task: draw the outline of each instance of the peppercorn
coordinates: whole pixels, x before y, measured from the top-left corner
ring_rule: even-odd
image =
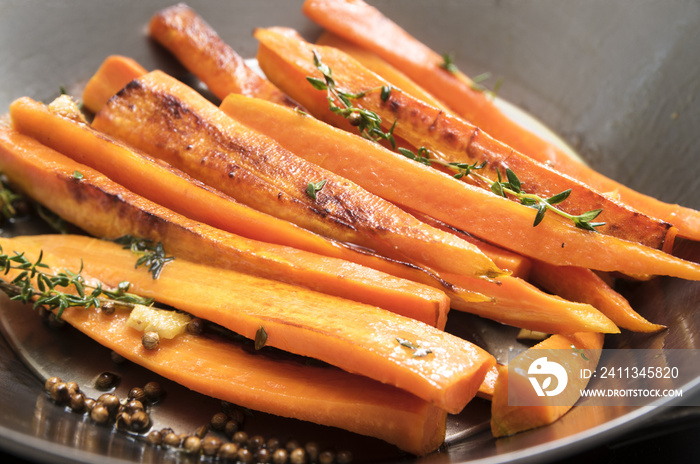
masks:
[[[50,397],[55,401],[60,404],[67,402],[69,398],[69,393],[67,385],[65,382],[59,382],[54,384],[51,388],[50,392]]]
[[[50,392],[52,387],[56,384],[62,382],[62,380],[58,377],[53,376],[47,379],[44,385],[44,388],[46,392]]]
[[[92,420],[99,424],[104,424],[108,422],[110,415],[110,413],[103,403],[98,402],[91,410],[90,416]]]
[[[131,429],[136,432],[141,432],[146,430],[150,424],[150,417],[144,410],[138,410],[131,415]]]
[[[266,448],[259,448],[255,454],[255,459],[257,463],[263,464],[267,464],[271,462],[272,458],[272,453]]]
[[[289,459],[291,464],[305,464],[307,458],[305,449],[300,447],[296,447],[289,455]]]
[[[288,459],[288,453],[286,449],[284,448],[279,448],[273,452],[272,459],[273,464],[286,464],[286,463]]]
[[[353,456],[351,452],[347,450],[342,450],[337,453],[336,460],[337,464],[348,464],[352,462],[353,458]]]
[[[173,432],[168,432],[163,438],[163,443],[169,446],[174,447],[179,447],[182,442],[182,440],[179,435]]]
[[[240,409],[236,408],[232,408],[228,413],[229,417],[231,420],[236,422],[239,426],[240,427],[244,422],[245,418],[244,414]]]
[[[69,401],[69,405],[72,411],[77,412],[82,412],[85,408],[86,402],[86,398],[82,392],[77,392],[70,395]]]
[[[202,319],[194,317],[190,320],[186,327],[187,332],[194,335],[199,335],[203,332],[204,328],[204,323]]]
[[[103,314],[108,315],[113,315],[115,312],[115,306],[113,302],[112,302],[107,301],[102,304],[101,309]]]
[[[116,395],[110,393],[106,393],[99,396],[96,402],[103,404],[110,414],[111,413],[115,412],[120,405],[120,401]]]
[[[227,414],[223,413],[224,412],[220,412],[213,415],[210,421],[210,424],[213,430],[221,431],[225,429],[226,424],[229,420]]]
[[[285,445],[285,449],[286,449],[288,453],[290,453],[294,450],[300,447],[300,445],[297,440],[291,439],[290,438]]]
[[[239,448],[237,455],[237,460],[243,464],[250,464],[254,461],[254,457],[251,451],[245,448]]]
[[[109,390],[113,388],[118,384],[119,376],[116,374],[109,372],[104,372],[99,375],[95,381],[95,388],[102,391]]]
[[[208,436],[202,440],[202,451],[204,455],[209,456],[215,456],[219,450],[222,445],[222,440],[215,436]]]
[[[132,387],[127,395],[127,399],[138,401],[142,403],[147,399],[144,389],[140,387]]]
[[[75,382],[71,381],[72,382],[66,382],[66,386],[68,390],[69,396],[76,393],[79,393],[80,391],[79,385]]]
[[[124,406],[125,410],[129,413],[132,414],[138,411],[142,411],[144,410],[144,406],[142,402],[138,400],[134,399],[132,399],[127,402]]]
[[[113,350],[110,354],[110,357],[113,363],[117,364],[121,364],[125,362],[127,358],[125,358]]]
[[[149,432],[146,438],[148,442],[152,445],[157,446],[161,445],[163,441],[163,435],[160,431],[154,430],[150,432]]]
[[[94,407],[97,401],[91,398],[86,398],[85,401],[84,407],[87,412],[91,412]]]
[[[235,443],[227,442],[221,445],[219,449],[217,454],[219,458],[224,459],[232,460],[236,458],[239,448]]]
[[[319,446],[316,442],[311,441],[305,444],[305,449],[308,460],[312,463],[317,462],[320,451]]]
[[[335,454],[331,451],[327,450],[320,452],[318,459],[319,464],[333,464],[333,463],[335,459]]]
[[[279,439],[275,437],[269,438],[266,444],[267,449],[273,452],[280,448],[281,444]]]
[[[248,441],[248,447],[253,450],[256,450],[260,448],[264,445],[265,441],[263,437],[259,435],[255,435],[255,436],[250,437]]]
[[[238,431],[233,435],[232,440],[235,443],[241,446],[247,444],[248,440],[248,434],[244,431]]]
[[[357,112],[351,112],[347,117],[348,122],[353,126],[358,126],[361,124],[362,120],[362,116]]]
[[[148,331],[143,334],[142,339],[142,344],[145,349],[150,350],[154,350],[158,348],[159,344],[159,333],[152,331]]]
[[[200,452],[202,445],[201,441],[198,437],[194,436],[188,436],[184,441],[183,446],[184,450],[188,453],[192,454],[196,454]]]
[[[194,435],[202,439],[207,435],[210,429],[210,426],[211,425],[208,424],[200,426],[195,430]]]
[[[161,386],[158,382],[151,381],[144,386],[143,390],[147,399],[152,403],[156,402],[162,398],[163,394],[163,390]]]
[[[230,421],[227,421],[224,428],[224,432],[227,437],[232,438],[239,430],[239,423],[233,420],[228,420]]]
[[[129,429],[132,424],[132,416],[128,413],[124,411],[121,411],[117,413],[115,420],[115,425],[119,428],[124,428]]]

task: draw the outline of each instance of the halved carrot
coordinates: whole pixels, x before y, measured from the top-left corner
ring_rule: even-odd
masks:
[[[111,55],[105,59],[98,70],[88,81],[84,89],[82,96],[83,106],[95,114],[116,92],[112,89],[121,89],[129,82],[139,76],[147,73],[147,70],[134,60],[128,57],[119,55]]]
[[[393,132],[414,146],[428,149],[431,157],[446,162],[473,165],[487,163],[477,172],[489,178],[490,182],[474,181],[471,176],[463,176],[464,180],[486,189],[502,175],[506,179],[506,168],[516,173],[522,185],[522,191],[548,198],[567,190],[572,193],[556,207],[574,215],[600,209],[603,213],[596,219],[606,223],[597,228],[599,232],[655,248],[671,250],[675,230],[668,223],[643,215],[579,182],[527,157],[494,139],[476,127],[453,115],[431,106],[398,89],[394,89],[387,97],[381,92],[370,92],[353,101],[353,105],[374,112],[381,118],[383,130]],[[330,111],[326,91],[313,91],[310,85],[302,86],[306,77],[323,78],[310,56],[316,51],[331,70],[336,87],[352,94],[356,94],[388,86],[387,82],[338,49],[316,45],[269,30],[258,29],[254,34],[261,43],[259,58],[261,66],[271,80],[306,107],[315,116],[332,123],[339,121],[345,123],[345,118]],[[279,69],[288,70],[284,79]]]
[[[635,191],[591,169],[571,157],[558,146],[523,127],[502,111],[487,94],[480,90],[461,71],[450,72],[443,68],[444,58],[424,44],[420,42],[374,7],[361,0],[306,0],[302,9],[311,19],[332,32],[375,53],[403,72],[471,123],[487,132],[495,138],[538,161],[549,164],[555,169],[581,181],[600,192],[616,192],[622,202],[651,217],[655,217],[673,224],[683,237],[700,240],[700,212],[674,204],[665,203]]]
[[[498,373],[492,397],[491,420],[491,430],[495,437],[506,436],[552,423],[569,411],[581,394],[580,391],[586,388],[588,380],[577,377],[570,378],[568,388],[557,397],[548,396],[532,398],[533,390],[527,374],[527,362],[534,360],[536,350],[556,350],[549,353],[565,353],[569,356],[557,356],[556,361],[569,373],[577,373],[584,367],[594,371],[600,359],[604,338],[603,334],[587,333],[566,336],[562,335],[553,335],[520,355],[528,361],[516,365],[524,370],[498,365]],[[527,403],[542,403],[538,405],[517,406],[509,404],[509,389],[521,389],[519,397],[528,399]],[[514,372],[518,375],[508,377]],[[520,361],[514,360],[510,363],[517,363]],[[562,399],[565,395],[567,400]]]
[[[405,390],[451,413],[457,413],[474,397],[487,372],[496,363],[492,356],[469,342],[423,323],[398,315],[377,307],[358,303],[266,279],[177,259],[167,265],[156,280],[144,269],[134,267],[134,254],[120,245],[102,240],[76,235],[46,235],[20,237],[0,242],[4,248],[13,247],[23,251],[31,262],[43,251],[44,261],[54,270],[82,268],[86,275],[115,288],[123,279],[130,283],[130,291],[223,326],[249,339],[256,340],[261,327],[265,334],[265,344],[296,354],[320,360],[350,372],[360,374]]]
[[[147,350],[143,348],[141,332],[127,326],[128,310],[117,307],[114,314],[108,315],[100,310],[72,307],[65,310],[61,318],[100,344],[129,360],[197,392],[250,409],[339,428],[384,440],[409,453],[424,455],[438,448],[444,441],[447,414],[438,408],[400,389],[367,378],[330,367],[323,367],[296,360],[252,351],[244,345],[210,335],[199,336],[186,333],[171,340],[161,339],[159,350]]]
[[[438,324],[443,321],[448,302],[444,295],[433,288],[395,277],[347,261],[325,257],[300,250],[246,239],[187,218],[131,192],[86,165],[80,164],[26,136],[14,130],[6,124],[0,124],[0,168],[23,192],[67,221],[97,237],[115,239],[125,235],[149,239],[163,244],[167,254],[301,286],[332,295],[404,312],[408,316]]]
[[[298,112],[290,111],[273,103],[264,100],[231,94],[220,104],[220,109],[236,120],[257,131],[274,139],[286,149],[310,162],[360,184],[365,189],[394,203],[408,203],[407,199],[394,189],[383,189],[374,184],[383,181],[373,176],[368,176],[369,172],[349,169],[360,164],[356,161],[362,158],[367,150],[385,150],[380,146],[371,143],[345,131],[340,131],[317,119],[300,117]],[[429,225],[447,232],[458,234],[460,238],[476,245],[501,268],[510,271],[514,276],[525,278],[529,270],[529,259],[474,238],[411,208],[406,211]],[[422,196],[416,196],[414,201],[420,201]],[[366,169],[372,169],[372,165],[368,164]],[[349,159],[354,159],[353,164],[349,163]]]
[[[284,105],[296,106],[291,100],[268,81],[247,66],[243,58],[221,39],[216,32],[197,13],[183,2],[158,11],[152,18],[149,24],[149,34],[173,54],[185,67],[206,84],[213,94],[222,99],[231,92],[268,99]]]
[[[535,260],[532,265],[531,274],[532,282],[536,285],[569,300],[590,304],[599,310],[609,318],[618,326],[632,331],[649,333],[663,330],[665,326],[650,322],[636,312],[625,298],[611,287],[601,278],[591,270],[573,266],[555,266]]]
[[[698,278],[698,267],[663,253],[612,237],[580,230],[549,217],[536,227],[532,227],[535,211],[466,184],[383,148],[376,144],[336,129],[331,129],[312,118],[259,100],[242,98],[231,95],[222,104],[222,109],[229,111],[251,124],[256,115],[268,114],[267,123],[276,136],[291,141],[290,128],[302,139],[301,134],[313,134],[314,145],[307,145],[307,150],[296,150],[310,160],[358,183],[371,192],[395,203],[430,216],[500,246],[527,256],[537,254],[543,259],[553,263],[612,269],[647,269],[636,274],[671,272],[677,274],[681,273],[691,280]],[[316,144],[329,148],[338,147],[327,155],[313,149]],[[430,192],[418,196],[416,192]]]
[[[430,270],[404,264],[316,235],[289,222],[268,215],[241,204],[162,162],[135,151],[74,118],[51,111],[55,102],[48,106],[25,97],[17,100],[11,106],[11,118],[16,129],[82,164],[86,164],[133,192],[186,217],[243,237],[270,243],[287,246],[327,256],[351,261],[399,277],[430,285],[440,290],[450,286]],[[431,321],[443,326],[447,313],[447,304],[443,306]],[[468,300],[483,301],[488,297],[463,290],[460,297]]]
[[[337,35],[328,31],[324,31],[316,41],[317,44],[331,47],[339,49],[351,56],[366,67],[391,83],[391,85],[431,105],[444,111],[450,111],[443,103],[402,72],[377,55],[364,48]],[[278,28],[270,28],[275,31]]]
[[[342,177],[309,163],[283,148],[273,140],[236,122],[192,89],[161,72],[155,71],[133,81],[104,107],[94,118],[93,127],[167,162],[245,204],[328,237],[368,248],[390,258],[425,266],[440,271],[447,270],[461,274],[494,277],[504,273],[474,245],[426,225],[389,203]]]
[[[448,290],[453,309],[468,312],[506,324],[539,332],[569,334],[577,332],[619,333],[619,328],[606,316],[589,304],[572,302],[558,296],[545,293],[523,280],[509,276],[501,277],[495,282],[450,274],[443,275],[458,288],[463,287],[491,296],[493,301],[479,302],[462,301]]]

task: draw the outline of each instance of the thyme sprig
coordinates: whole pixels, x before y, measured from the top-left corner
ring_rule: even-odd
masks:
[[[11,219],[15,218],[17,214],[16,203],[23,200],[23,196],[13,191],[7,185],[4,176],[0,176],[0,215],[2,215],[2,219]]]
[[[396,340],[400,345],[409,349],[413,352],[413,357],[424,357],[433,352],[429,349],[420,347],[418,344],[410,342],[409,340],[404,339],[400,337],[396,337]]]
[[[125,306],[132,306],[138,304],[149,306],[153,304],[153,300],[144,298],[128,293],[129,282],[121,282],[116,290],[105,290],[99,282],[95,286],[87,285],[82,275],[82,263],[77,273],[67,270],[54,274],[43,272],[50,267],[43,262],[43,251],[39,256],[36,261],[32,262],[22,253],[15,252],[11,255],[5,254],[0,246],[0,267],[3,271],[3,275],[7,275],[12,269],[21,271],[11,282],[0,278],[0,289],[9,296],[12,300],[24,303],[33,303],[33,308],[43,307],[51,311],[57,310],[56,316],[59,320],[65,310],[70,307],[99,308],[107,302],[118,302]],[[73,289],[74,293],[69,293],[60,289]]]
[[[481,83],[493,77],[490,72],[485,72],[469,79],[469,85],[472,90],[488,94],[494,100],[502,84],[502,78],[498,78],[493,87],[493,91],[487,88]],[[442,55],[442,61],[439,66],[454,75],[458,75],[459,69],[455,64],[453,54],[446,53]]]
[[[361,98],[370,93],[379,91],[382,102],[387,102],[392,90],[390,86],[383,86],[366,90],[358,93],[345,92],[337,87],[336,82],[332,75],[332,70],[323,62],[318,52],[313,50],[313,65],[321,72],[323,79],[307,76],[307,81],[317,90],[326,91],[330,110],[334,113],[344,117],[353,125],[357,127],[361,136],[373,141],[387,140],[394,149],[396,145],[393,133],[396,121],[388,131],[384,132],[381,127],[382,120],[376,112],[353,106],[352,100]]]
[[[508,168],[505,169],[507,181],[503,181],[501,173],[497,171],[498,180],[494,181],[476,172],[486,167],[486,162],[470,164],[466,163],[448,162],[430,156],[430,151],[424,147],[419,148],[416,153],[408,149],[399,146],[398,150],[403,156],[428,166],[434,163],[458,172],[452,176],[458,179],[466,176],[470,176],[490,186],[490,190],[494,193],[505,198],[510,195],[519,200],[521,204],[538,209],[534,221],[533,226],[539,225],[543,219],[547,211],[551,211],[573,222],[576,227],[586,230],[595,231],[597,227],[604,226],[605,222],[592,222],[602,211],[602,209],[592,210],[579,215],[572,215],[554,206],[568,199],[572,189],[568,189],[548,198],[544,198],[538,195],[524,192],[520,181],[516,174]]]
[[[318,192],[323,189],[327,181],[325,178],[317,182],[312,182],[308,183],[306,190],[307,195],[313,200],[316,201]]]
[[[115,243],[123,245],[123,249],[129,249],[138,256],[135,267],[145,266],[152,275],[153,280],[157,280],[166,264],[176,259],[171,256],[166,256],[163,245],[160,241],[154,244],[152,240],[125,235],[115,240]]]

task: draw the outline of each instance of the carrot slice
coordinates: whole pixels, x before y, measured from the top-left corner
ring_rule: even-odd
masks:
[[[443,68],[444,58],[416,39],[377,9],[361,0],[307,0],[303,6],[304,13],[323,27],[342,37],[375,53],[407,75],[471,123],[508,145],[540,162],[549,164],[555,169],[581,181],[600,192],[616,192],[622,202],[649,216],[661,219],[674,225],[682,237],[700,240],[700,212],[677,205],[665,203],[635,191],[598,173],[572,158],[558,146],[546,140],[517,123],[501,110],[488,95],[481,91],[461,72],[449,72]]]
[[[303,138],[301,134],[315,134],[314,141],[321,147],[343,147],[333,149],[332,156],[318,156],[325,151],[305,150],[304,155],[307,159],[358,183],[371,192],[398,204],[420,212],[505,248],[527,256],[537,253],[542,259],[553,263],[612,269],[635,268],[643,271],[635,274],[662,273],[676,269],[672,274],[685,274],[684,278],[697,279],[698,267],[663,253],[612,237],[580,230],[547,216],[536,228],[531,227],[535,212],[530,209],[490,194],[437,171],[409,160],[378,145],[337,129],[331,129],[312,118],[257,99],[245,99],[232,95],[222,102],[222,109],[251,124],[258,115],[267,114],[269,131],[277,133],[276,137],[291,141],[290,128],[299,135],[301,147]],[[417,195],[416,192],[430,192],[430,195]]]
[[[246,65],[244,59],[222,40],[214,30],[193,10],[185,4],[181,3],[166,8],[156,13],[149,22],[149,34],[171,52],[185,67],[206,84],[213,94],[222,99],[231,92],[268,99],[284,105],[295,106],[293,102],[277,88]]]
[[[606,224],[596,228],[599,232],[655,248],[671,249],[675,231],[670,224],[644,215],[593,190],[589,187],[525,156],[489,136],[476,127],[453,115],[431,106],[398,89],[394,89],[388,97],[379,92],[370,92],[353,101],[354,105],[376,113],[382,119],[384,131],[390,130],[414,146],[429,149],[429,157],[447,162],[474,165],[486,163],[478,172],[482,175],[490,178],[492,182],[474,181],[470,175],[462,178],[486,189],[501,176],[506,179],[506,169],[513,171],[519,177],[523,192],[549,198],[567,190],[571,192],[567,199],[557,204],[558,208],[570,214],[579,215],[589,211],[603,209],[598,219]],[[310,85],[303,86],[305,77],[323,78],[311,59],[315,50],[319,53],[324,64],[330,67],[337,88],[355,94],[388,86],[387,82],[344,53],[336,49],[307,43],[269,30],[257,30],[255,34],[264,50],[260,64],[269,77],[294,98],[300,101],[311,113],[328,122],[348,124],[345,118],[330,111],[326,92],[314,91]],[[281,68],[287,68],[289,79],[282,77]]]
[[[244,345],[213,336],[199,336],[186,333],[169,340],[161,340],[159,350],[145,350],[142,344],[142,333],[126,325],[129,311],[118,307],[113,315],[107,315],[100,310],[72,307],[65,310],[61,318],[100,344],[129,360],[197,392],[255,410],[339,428],[384,440],[409,453],[424,455],[438,448],[444,441],[447,414],[438,408],[398,388],[334,368],[316,366],[294,359],[252,351]]]
[[[83,106],[95,114],[116,92],[112,89],[120,89],[132,80],[148,72],[140,64],[131,58],[119,55],[111,55],[106,58],[96,73],[90,78],[85,87],[82,96]]]
[[[112,239],[127,235],[148,239],[162,243],[167,253],[197,262],[209,264],[301,286],[325,293],[386,308],[402,311],[407,316],[437,324],[442,323],[448,301],[436,289],[402,279],[342,260],[315,255],[304,251],[242,238],[187,218],[133,193],[85,165],[76,162],[3,124],[0,124],[0,168],[19,189],[69,222],[98,237]]]
[[[377,55],[331,32],[324,31],[316,41],[317,44],[331,47],[339,49],[351,56],[366,67],[383,78],[394,86],[411,95],[431,105],[444,111],[450,111],[444,104],[406,75],[394,67]]]
[[[506,436],[552,423],[568,412],[580,396],[580,391],[586,388],[588,380],[575,384],[571,378],[570,385],[564,393],[570,401],[569,405],[560,404],[552,405],[550,401],[553,397],[541,397],[542,404],[529,406],[509,406],[508,388],[521,388],[528,392],[533,390],[528,378],[526,369],[523,373],[509,379],[509,370],[507,366],[497,365],[498,373],[494,388],[492,399],[492,406],[491,429],[494,436],[499,437]],[[526,351],[525,355],[530,357],[531,350],[547,349],[552,350],[578,350],[577,356],[568,356],[556,359],[568,372],[579,372],[580,368],[586,367],[594,371],[600,358],[604,339],[603,334],[586,333],[566,336],[562,335],[554,335]],[[581,356],[581,350],[585,350]]]
[[[437,271],[446,270],[461,274],[494,277],[504,273],[474,245],[426,225],[387,202],[345,179],[306,161],[284,149],[271,139],[236,122],[192,89],[160,72],[154,71],[132,82],[103,108],[94,119],[93,127],[167,162],[245,204],[328,237],[368,248],[387,257],[429,267]]]
[[[493,301],[481,302],[463,301],[448,291],[453,309],[471,313],[506,324],[539,332],[569,334],[577,332],[619,333],[619,328],[606,316],[589,304],[573,302],[557,296],[544,293],[526,281],[509,276],[500,277],[496,282],[445,273],[444,277],[458,287],[465,287],[491,296]]]
[[[451,413],[459,412],[474,396],[487,372],[496,362],[491,355],[467,341],[430,326],[379,308],[350,301],[270,280],[176,259],[167,265],[155,281],[146,269],[134,268],[135,256],[116,243],[75,235],[46,235],[22,237],[0,242],[4,248],[13,247],[24,251],[28,259],[35,261],[42,251],[46,263],[57,269],[84,269],[84,274],[114,288],[124,279],[131,284],[130,291],[218,324],[252,340],[261,328],[265,333],[265,344],[296,354],[321,360],[344,370],[366,376],[401,388]]]
[[[663,330],[665,326],[649,322],[635,311],[630,305],[628,301],[591,270],[572,266],[555,266],[535,260],[531,270],[531,280],[537,285],[568,300],[587,303],[595,307],[608,317],[618,326],[632,331],[649,333]]]

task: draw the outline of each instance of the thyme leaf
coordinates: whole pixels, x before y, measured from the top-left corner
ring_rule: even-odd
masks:
[[[324,187],[327,181],[325,178],[320,181],[316,182],[311,182],[307,185],[306,192],[309,197],[316,202],[317,197],[317,193]]]
[[[384,132],[381,127],[382,120],[375,112],[353,106],[352,100],[360,99],[372,92],[379,91],[381,100],[385,103],[389,98],[393,88],[386,85],[356,93],[345,92],[337,87],[336,82],[332,75],[332,70],[323,62],[318,52],[313,50],[313,65],[321,72],[323,79],[307,76],[307,81],[317,90],[326,91],[329,108],[332,112],[346,118],[352,125],[357,127],[362,137],[375,141],[387,140],[393,148],[397,148],[393,133],[396,121],[388,131]]]
[[[423,348],[418,345],[411,342],[405,339],[396,336],[396,341],[402,346],[407,348],[413,351],[413,357],[424,357],[433,352],[429,349]]]
[[[497,181],[494,182],[476,171],[485,168],[486,162],[470,164],[465,163],[447,162],[430,156],[430,151],[424,147],[420,147],[416,153],[406,148],[399,148],[398,152],[408,158],[428,166],[434,163],[458,172],[452,176],[458,179],[470,175],[480,181],[488,184],[490,189],[494,194],[506,198],[509,194],[519,200],[522,205],[538,209],[532,227],[539,225],[544,218],[547,211],[551,211],[573,222],[577,228],[596,232],[596,227],[604,226],[606,222],[592,222],[602,211],[602,209],[593,210],[577,215],[570,214],[554,206],[562,202],[569,197],[572,190],[568,189],[548,198],[543,198],[535,194],[530,194],[523,191],[521,182],[515,173],[510,169],[506,167],[506,181],[503,181],[501,173],[497,170]]]
[[[451,74],[455,74],[459,72],[459,70],[454,61],[454,55],[449,53],[442,54],[443,61],[440,63],[440,67],[451,73]]]
[[[87,285],[82,275],[82,264],[77,273],[67,269],[54,275],[42,271],[50,267],[43,262],[43,251],[34,262],[28,260],[23,253],[16,252],[12,255],[5,254],[0,246],[0,267],[3,275],[7,275],[11,270],[22,270],[19,274],[9,282],[5,279],[0,279],[0,289],[9,296],[12,300],[24,303],[33,303],[33,308],[44,307],[51,311],[56,310],[56,318],[60,319],[65,309],[71,307],[98,308],[108,301],[117,301],[128,306],[132,306],[136,304],[149,305],[153,304],[153,300],[140,297],[126,292],[130,285],[126,282],[122,282],[116,290],[104,290],[100,283],[93,287]],[[64,291],[73,289],[70,293]]]
[[[267,341],[267,334],[263,326],[260,326],[256,333],[254,342],[254,346],[255,350],[259,350],[263,348],[265,345]]]
[[[17,203],[23,200],[23,196],[17,193],[16,193],[7,186],[4,176],[0,176],[0,214],[3,219],[14,219],[17,215],[17,209],[16,207]]]
[[[114,240],[115,243],[123,245],[123,249],[129,249],[138,256],[135,267],[145,266],[152,275],[153,280],[157,280],[166,264],[176,259],[171,256],[166,256],[163,246],[161,242],[154,244],[152,240],[134,237],[130,235],[126,235]]]

